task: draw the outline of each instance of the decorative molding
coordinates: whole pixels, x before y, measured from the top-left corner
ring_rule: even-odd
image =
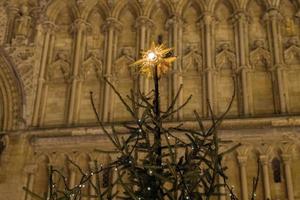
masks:
[[[201,72],[202,70],[203,65],[203,61],[201,53],[198,51],[197,46],[193,46],[191,45],[187,47],[186,53],[183,57],[182,62],[182,70],[183,72],[194,71]]]
[[[284,51],[284,55],[285,63],[290,64],[296,64],[292,62],[296,59],[298,64],[300,61],[300,47],[299,43],[298,38],[290,38],[287,42],[287,46],[285,50]]]
[[[264,48],[264,41],[262,40],[256,40],[254,43],[254,48],[250,53],[250,62],[252,66],[253,69],[257,68],[258,65],[263,64],[265,68],[270,70],[272,63],[272,59],[271,54],[268,50]]]
[[[82,70],[81,72],[84,80],[87,80],[88,76],[90,76],[91,73],[94,73],[99,81],[103,75],[103,61],[98,58],[96,53],[91,51],[87,59],[83,62],[82,66]]]
[[[21,123],[19,122],[24,122],[23,113],[24,96],[24,89],[20,79],[19,75],[5,51],[0,46],[0,81],[4,83],[2,87],[2,97],[4,102],[6,102],[4,109],[4,120],[2,128],[5,131],[17,129]]]
[[[132,55],[133,55],[134,49],[133,47],[123,47],[121,50],[121,55],[114,63],[114,71],[113,69],[114,76],[121,78],[130,78],[135,77],[134,68],[129,67],[129,65],[133,63],[135,61]]]
[[[232,70],[235,71],[237,67],[236,60],[236,56],[234,52],[230,49],[230,47],[229,43],[223,43],[222,45],[221,43],[220,49],[216,56],[216,66],[217,70],[221,70],[224,65],[229,62]]]
[[[47,72],[47,79],[50,81],[54,81],[54,82],[63,80],[66,82],[70,79],[70,75],[71,71],[70,64],[65,53],[61,52],[59,52],[56,57],[56,59],[53,63],[49,65]]]

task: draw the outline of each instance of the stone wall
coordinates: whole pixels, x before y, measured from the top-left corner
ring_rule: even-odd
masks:
[[[234,92],[235,96],[233,104],[228,116],[227,128],[222,131],[222,137],[228,137],[234,142],[242,141],[245,145],[242,151],[234,154],[226,159],[230,168],[229,173],[238,194],[244,194],[251,189],[251,179],[256,169],[256,159],[260,159],[264,173],[260,182],[258,198],[285,199],[300,198],[299,175],[299,144],[294,138],[299,138],[300,88],[299,2],[295,0],[158,0],[76,0],[72,1],[52,0],[5,0],[0,3],[0,95],[0,115],[1,127],[7,135],[4,141],[6,148],[1,157],[0,199],[28,199],[21,190],[21,186],[26,184],[39,192],[43,190],[43,180],[48,162],[63,165],[65,157],[80,157],[79,162],[88,168],[89,161],[95,159],[109,159],[89,154],[98,143],[91,141],[96,131],[96,122],[90,101],[90,91],[94,92],[94,98],[101,120],[108,122],[128,121],[132,119],[118,98],[103,80],[104,76],[115,85],[122,95],[127,95],[131,89],[148,93],[153,87],[151,81],[138,75],[138,70],[127,66],[139,58],[141,50],[147,49],[152,42],[162,41],[166,46],[174,47],[174,53],[178,58],[169,73],[161,79],[161,91],[162,109],[166,109],[182,83],[183,89],[176,105],[177,108],[192,94],[192,99],[186,107],[173,117],[174,122],[193,120],[193,110],[197,110],[203,118],[209,118],[207,101],[210,102],[215,113],[220,114],[225,110]],[[280,159],[282,182],[276,184],[273,179],[271,161],[275,158]],[[99,144],[108,145],[102,137],[97,136]]]

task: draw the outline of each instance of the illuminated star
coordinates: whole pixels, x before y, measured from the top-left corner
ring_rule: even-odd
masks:
[[[157,74],[159,78],[162,74],[166,74],[170,67],[171,67],[171,63],[175,61],[177,57],[171,56],[173,57],[167,57],[167,56],[172,50],[172,48],[167,48],[162,44],[158,46],[155,45],[155,43],[152,43],[151,47],[148,51],[142,52],[142,58],[131,65],[132,66],[139,66],[140,68],[140,73],[144,74],[148,77],[154,76],[153,75],[155,65],[156,67],[157,65]]]

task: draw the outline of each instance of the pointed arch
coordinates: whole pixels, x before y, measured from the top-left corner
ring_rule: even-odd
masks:
[[[103,19],[105,19],[109,17],[111,12],[111,10],[105,1],[99,1],[97,4],[97,2],[93,4],[94,3],[88,4],[87,3],[87,8],[86,6],[83,12],[82,17],[85,20],[87,20],[95,8],[96,9],[100,12],[99,13]]]
[[[176,13],[177,13],[181,16],[182,16],[184,12],[190,4],[192,4],[198,12],[199,14],[203,12],[207,9],[207,6],[204,1],[194,0],[182,0],[184,1],[180,1],[176,7]]]
[[[145,15],[149,17],[151,17],[151,16],[155,10],[156,10],[158,6],[162,7],[163,9],[167,14],[169,16],[173,15],[175,12],[174,4],[169,0],[162,0],[158,3],[157,1],[151,1],[151,3],[146,7],[145,11]]]
[[[131,13],[135,15],[137,17],[142,15],[142,9],[138,3],[137,1],[132,1],[125,0],[121,1],[118,1],[112,12],[112,17],[119,19],[120,16],[123,10],[127,8],[128,9],[129,9]]]
[[[48,17],[50,21],[56,21],[57,18],[60,13],[61,13],[62,9],[66,8],[67,7],[70,12],[71,10],[71,15],[73,19],[74,19],[80,18],[80,13],[78,8],[73,4],[69,4],[68,1],[54,0],[52,4],[49,5],[46,11]]]
[[[223,2],[231,11],[232,13],[236,11],[240,10],[241,7],[239,1],[237,0],[214,0],[210,1],[208,6],[208,10],[214,12],[218,4]]]
[[[248,0],[244,2],[243,8],[247,11],[248,11],[251,5],[252,1],[255,1],[260,4],[260,7],[261,5],[263,9],[266,10],[271,6],[269,1],[267,0],[259,0],[261,1],[253,0]]]
[[[10,61],[4,50],[0,46],[0,97],[2,105],[2,115],[2,119],[0,123],[0,129],[6,131],[13,130],[18,128],[18,123],[23,117],[23,105],[25,105],[24,97],[24,93],[23,86],[17,73],[13,65]]]

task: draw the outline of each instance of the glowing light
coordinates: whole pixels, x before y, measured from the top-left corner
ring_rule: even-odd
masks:
[[[155,61],[157,58],[157,54],[155,52],[151,51],[149,53],[148,51],[147,58],[149,61]]]
[[[133,63],[131,66],[139,66],[140,70],[140,73],[144,74],[149,77],[153,76],[154,66],[158,67],[157,68],[157,74],[159,77],[163,74],[166,74],[169,69],[170,69],[171,65],[171,63],[175,61],[176,57],[172,56],[170,57],[169,55],[172,50],[172,48],[167,48],[163,45],[156,46],[153,42],[151,46],[148,51],[142,52],[142,58]]]

